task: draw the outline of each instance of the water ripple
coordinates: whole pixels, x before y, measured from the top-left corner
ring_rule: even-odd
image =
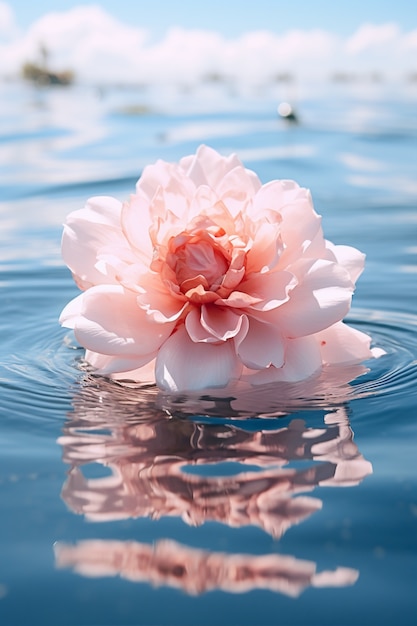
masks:
[[[157,393],[155,389],[134,386],[128,389],[109,382],[107,388],[115,394],[143,401],[171,414],[180,415],[194,415],[236,419],[259,416],[267,417],[280,416],[296,411],[335,407],[347,402],[371,396],[406,394],[414,393],[417,377],[417,316],[394,312],[356,309],[347,320],[354,326],[371,335],[375,345],[387,351],[384,356],[365,363],[363,367],[326,367],[318,377],[296,384],[271,384],[231,393],[215,390],[186,395]],[[39,318],[28,315],[20,325],[18,334],[4,331],[3,344],[5,357],[0,374],[0,384],[3,388],[2,402],[10,410],[20,410],[29,407],[56,415],[57,407],[70,399],[76,386],[102,383],[84,369],[83,350],[77,346],[71,334],[60,328],[49,310],[47,318],[40,323]]]
[[[368,373],[353,385],[352,395],[356,398],[364,397],[370,395],[381,395],[412,391],[417,380],[417,315],[401,313],[378,311],[369,311],[362,309],[358,311],[348,320],[354,325],[372,336],[375,344],[384,348],[387,354],[373,363]]]

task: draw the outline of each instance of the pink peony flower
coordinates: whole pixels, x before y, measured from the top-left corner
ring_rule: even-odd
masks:
[[[263,185],[254,172],[246,169],[235,155],[226,158],[204,145],[194,154],[175,164],[159,161],[145,169],[130,200],[124,203],[110,197],[92,197],[84,208],[69,215],[63,231],[62,255],[83,293],[70,302],[59,317],[62,325],[73,329],[77,340],[86,350],[86,360],[103,376],[155,383],[164,390],[181,391],[230,386],[241,380],[255,384],[306,379],[328,364],[355,364],[378,354],[370,348],[370,337],[342,322],[350,307],[355,282],[363,269],[365,256],[353,247],[334,245],[324,239],[319,215],[314,211],[310,192],[289,180],[275,180]]]

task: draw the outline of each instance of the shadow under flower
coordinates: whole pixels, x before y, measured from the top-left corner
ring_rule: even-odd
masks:
[[[73,402],[73,411],[58,442],[63,447],[63,460],[71,466],[61,496],[71,510],[94,522],[136,518],[176,517],[195,527],[212,520],[233,527],[256,526],[278,539],[292,526],[304,520],[322,507],[321,499],[305,494],[320,486],[349,486],[357,484],[372,471],[372,465],[358,452],[344,407],[325,413],[322,427],[315,429],[296,417],[284,426],[272,429],[245,430],[244,423],[207,424],[168,415],[155,407],[155,390],[130,390],[101,379],[94,379],[94,384],[87,384]],[[189,548],[168,540],[158,541],[154,546],[133,542],[93,540],[72,545],[56,544],[57,565],[91,575],[120,575],[129,579],[176,586],[190,593],[200,593],[214,588],[238,592],[256,588],[267,588],[296,596],[307,586],[353,584],[359,572],[342,568],[317,574],[315,564],[288,556],[274,555],[261,556],[215,553]],[[110,469],[111,475],[98,478],[86,478],[82,466],[95,463]]]

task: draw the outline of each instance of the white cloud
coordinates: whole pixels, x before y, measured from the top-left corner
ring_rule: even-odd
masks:
[[[406,33],[402,32],[396,23],[389,23],[380,25],[364,24],[345,42],[346,62],[353,69],[358,68],[364,71],[376,71],[392,77],[403,75],[416,69],[415,58],[415,49],[417,45],[417,31]]]
[[[223,67],[227,74],[240,76],[244,75],[253,81],[267,79],[280,73],[296,71],[312,72],[317,63],[331,55],[336,43],[336,38],[330,34],[323,31],[315,30],[310,31],[292,30],[282,35],[277,35],[268,31],[258,31],[250,32],[237,39],[226,43],[219,55],[219,67]]]
[[[396,42],[400,35],[399,29],[397,25],[392,23],[380,25],[365,24],[359,27],[357,31],[346,41],[346,50],[348,54],[356,55],[368,50],[380,49]]]
[[[17,34],[17,28],[13,11],[9,4],[0,0],[0,40],[4,39],[8,40]]]
[[[293,30],[278,34],[268,31],[249,32],[235,39],[227,39],[217,32],[171,28],[160,42],[149,43],[145,30],[122,23],[97,5],[82,5],[62,13],[55,12],[47,14],[35,22],[23,33],[18,33],[10,5],[0,0],[0,75],[17,75],[24,61],[38,59],[40,44],[47,46],[52,69],[73,69],[79,81],[108,82],[163,82],[190,83],[207,74],[220,74],[257,85],[280,73],[289,72],[301,77],[317,78],[326,77],[335,71],[350,72],[374,71],[398,76],[413,68],[413,53],[417,46],[417,31],[403,33],[396,24],[375,25],[365,24],[349,37],[342,38],[324,30]]]
[[[138,55],[137,74],[144,80],[150,81],[157,80],[172,80],[186,83],[195,80],[200,76],[221,69],[222,65],[222,56],[226,46],[225,40],[218,34],[210,31],[188,30],[176,27],[170,29],[164,39],[150,47],[144,47],[140,50]]]
[[[402,43],[402,47],[406,50],[413,52],[417,51],[417,29],[413,31],[412,31],[406,35],[405,35]]]

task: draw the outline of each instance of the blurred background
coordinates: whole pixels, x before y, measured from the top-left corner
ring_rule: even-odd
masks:
[[[68,0],[41,0],[33,4],[18,0],[9,3],[2,0],[0,4],[0,73],[3,79],[13,80],[25,71],[28,79],[27,64],[35,64],[55,72],[71,72],[71,78],[78,83],[101,85],[127,84],[132,85],[175,84],[184,88],[197,88],[201,82],[220,81],[233,85],[261,88],[275,81],[298,81],[309,83],[319,81],[416,81],[417,11],[413,4],[405,0],[394,3],[384,0],[338,2],[297,0],[290,3],[280,0],[241,4],[238,0],[202,2],[157,0],[153,2],[104,0],[97,3],[80,2]]]

